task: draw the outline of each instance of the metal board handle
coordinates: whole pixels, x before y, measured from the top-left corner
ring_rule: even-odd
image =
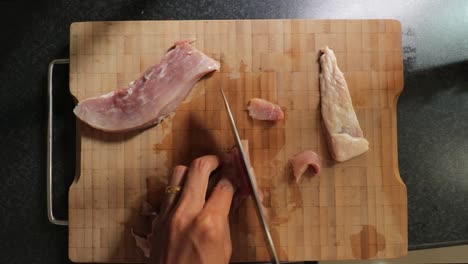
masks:
[[[69,59],[56,59],[49,62],[48,73],[48,119],[47,142],[47,208],[48,218],[51,223],[57,225],[68,226],[68,220],[62,220],[56,219],[53,213],[53,188],[52,177],[53,171],[52,164],[53,142],[53,69],[55,64],[69,64]]]

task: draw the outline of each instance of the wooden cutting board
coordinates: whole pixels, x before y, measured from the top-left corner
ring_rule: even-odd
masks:
[[[161,124],[146,130],[122,134],[100,132],[77,121],[78,170],[69,194],[69,258],[77,262],[145,262],[144,258],[131,237],[130,228],[141,234],[149,231],[149,220],[139,214],[140,203],[146,200],[155,205],[159,203],[172,167],[178,164],[188,164],[194,157],[229,149],[234,143],[218,88],[223,87],[231,104],[242,138],[250,140],[250,154],[260,187],[265,195],[265,206],[269,209],[271,231],[282,261],[384,258],[400,257],[407,253],[407,192],[398,172],[396,124],[396,102],[403,86],[401,30],[399,21],[389,20],[212,20],[198,21],[81,22],[71,24],[70,61],[70,90],[78,100],[102,94],[126,85],[148,67],[158,62],[175,40],[196,38],[195,46],[210,56],[221,61],[221,70],[200,81],[176,113]],[[360,123],[371,149],[365,154],[344,163],[332,163],[321,130],[319,104],[319,49],[327,45],[335,50],[340,68],[344,71]],[[269,259],[260,228],[254,212],[252,200],[248,200],[232,218],[233,261],[264,261]],[[293,154],[306,149],[316,150],[324,160],[324,171],[318,175],[306,174],[299,184],[294,183],[287,161]],[[245,110],[247,102],[251,97],[259,97],[279,103],[285,110],[286,120],[275,125],[250,119]]]

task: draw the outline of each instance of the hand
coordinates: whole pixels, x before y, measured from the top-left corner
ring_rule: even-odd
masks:
[[[228,216],[234,192],[233,185],[226,177],[222,177],[206,201],[206,192],[210,173],[218,167],[220,163],[219,158],[210,155],[195,159],[188,168],[184,166],[176,166],[170,181],[170,186],[183,186],[180,192],[172,194],[167,194],[159,216],[153,223],[153,233],[151,239],[151,248],[149,264],[180,264],[184,263],[209,264],[229,263],[232,251]]]

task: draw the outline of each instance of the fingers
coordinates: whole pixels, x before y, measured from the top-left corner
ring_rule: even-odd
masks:
[[[169,186],[180,186],[182,187],[184,180],[185,177],[187,173],[188,167],[181,165],[175,167],[172,175],[169,181]],[[161,209],[160,216],[166,216],[169,212],[175,203],[178,197],[180,192],[179,192],[171,194],[167,194],[165,195],[165,199],[162,205]]]
[[[210,173],[218,167],[220,162],[217,156],[213,155],[208,155],[196,159],[192,162],[189,169],[187,174],[186,179],[181,195],[179,202],[178,208],[194,215],[198,214],[202,209],[205,203],[205,198],[207,189],[208,181]]]
[[[224,247],[225,263],[228,263],[231,257],[232,253],[232,244],[231,240],[230,231],[229,219],[227,217],[227,220],[225,224],[225,229],[226,235],[225,233]]]
[[[218,183],[214,189],[205,205],[204,209],[206,212],[213,213],[225,216],[228,216],[230,209],[234,192],[234,188],[231,182],[227,178],[223,177]]]
[[[232,247],[230,234],[229,221],[228,215],[229,213],[233,197],[235,191],[233,186],[230,180],[229,181],[226,177],[222,177],[215,187],[203,209],[203,213],[222,216],[225,220],[224,227],[225,234],[225,238],[223,242],[224,255],[226,262],[229,262],[232,252]]]

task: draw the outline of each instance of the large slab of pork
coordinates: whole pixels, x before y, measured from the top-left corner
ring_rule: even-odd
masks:
[[[197,82],[205,75],[220,68],[220,63],[209,57],[195,48],[187,41],[180,41],[175,43],[174,47],[165,54],[159,63],[149,68],[136,80],[130,83],[128,87],[121,88],[101,96],[87,99],[78,103],[74,110],[75,115],[83,121],[93,127],[104,131],[115,132],[129,131],[140,128],[145,128],[158,123],[174,111],[186,97]]]
[[[337,62],[334,52],[327,47],[321,50],[322,54],[320,58],[321,71],[320,76],[320,85],[321,107],[322,119],[325,127],[325,131],[331,155],[335,160],[340,162],[348,160],[365,152],[369,149],[369,142],[363,137],[363,133],[358,121],[356,114],[353,107],[351,98],[346,81],[343,74],[339,68]]]

